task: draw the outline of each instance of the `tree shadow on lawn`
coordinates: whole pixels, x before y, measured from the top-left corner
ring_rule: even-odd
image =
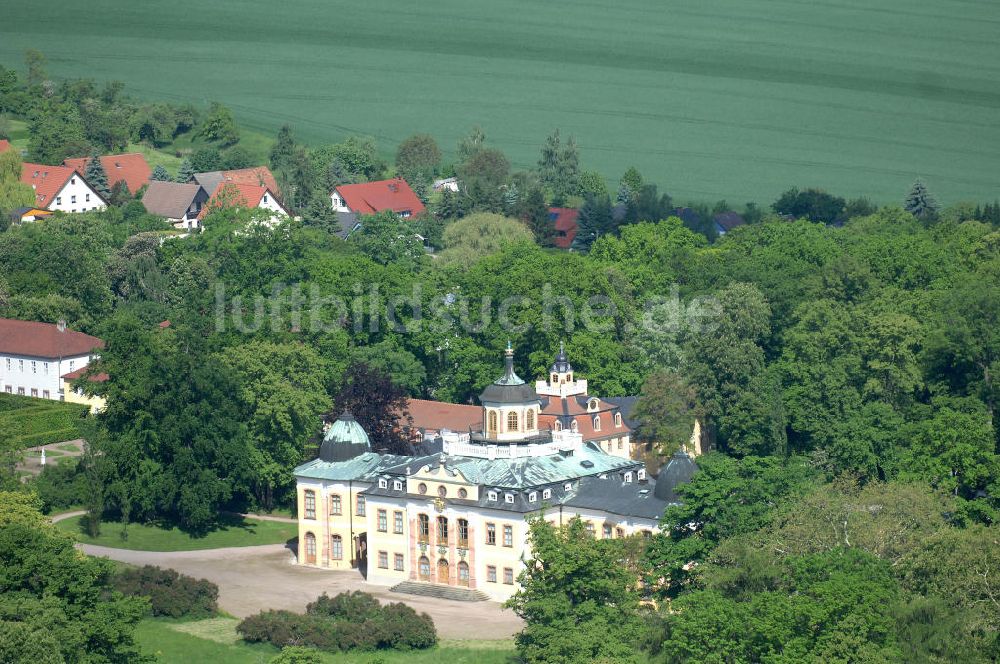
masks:
[[[249,535],[253,535],[257,533],[258,522],[250,521],[241,515],[232,513],[221,513],[214,522],[204,529],[186,529],[175,519],[168,517],[162,517],[144,522],[130,522],[129,527],[136,526],[150,527],[166,531],[175,530],[193,539],[202,539],[213,533],[238,529]],[[86,514],[79,521],[79,529],[82,534],[89,537],[88,518]],[[100,528],[113,527],[121,528],[120,514],[118,520],[102,520]]]

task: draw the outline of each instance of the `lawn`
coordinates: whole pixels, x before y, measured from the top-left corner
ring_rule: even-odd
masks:
[[[25,448],[78,438],[77,424],[88,407],[82,405],[2,393],[0,397],[0,429],[11,436],[16,447]],[[58,452],[51,456],[60,456]]]
[[[681,200],[771,201],[789,185],[819,185],[847,196],[865,195],[898,203],[918,175],[942,201],[995,199],[1000,161],[1000,39],[996,38],[1000,4],[983,0],[844,0],[836,3],[793,0],[576,0],[403,3],[396,0],[300,0],[292,4],[253,0],[178,0],[168,3],[50,1],[42,4],[11,3],[0,22],[0,63],[20,67],[25,48],[43,48],[53,75],[124,80],[132,93],[146,98],[199,103],[219,100],[233,108],[243,127],[272,132],[287,122],[309,143],[333,142],[352,132],[373,135],[388,155],[407,134],[432,132],[451,159],[458,138],[478,123],[519,169],[535,164],[544,137],[556,127],[578,139],[584,168],[597,170],[614,183],[629,164]]]
[[[267,645],[243,643],[234,630],[238,620],[230,618],[216,618],[194,622],[181,622],[148,619],[141,623],[137,632],[137,640],[147,653],[155,653],[163,664],[189,664],[193,662],[211,662],[215,664],[264,663],[277,654],[277,649]],[[369,664],[374,661],[383,664],[438,664],[443,661],[452,664],[512,664],[512,642],[483,642],[470,645],[447,642],[440,647],[430,650],[404,653],[383,651],[375,653],[335,654],[323,653],[323,661],[332,664]]]
[[[120,538],[121,524],[112,522],[102,524],[100,537],[92,538],[84,534],[81,529],[82,516],[61,521],[56,524],[59,529],[74,534],[80,542],[123,549],[150,551],[184,551],[283,543],[297,536],[297,524],[291,523],[235,518],[227,519],[225,523],[202,537],[192,537],[174,527],[158,527],[153,525],[133,524],[128,525],[128,539],[124,541]]]

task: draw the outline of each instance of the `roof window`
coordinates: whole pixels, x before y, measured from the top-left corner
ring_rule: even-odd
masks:
[[[498,500],[498,496],[497,492],[493,491],[489,491],[488,494],[488,499],[491,501],[496,501]]]
[[[387,488],[387,480],[383,478],[379,478],[378,484],[379,488]]]
[[[505,502],[509,504],[513,504],[514,502],[514,495],[511,493],[506,493],[505,496]]]

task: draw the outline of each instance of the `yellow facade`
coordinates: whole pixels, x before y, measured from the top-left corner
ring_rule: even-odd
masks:
[[[106,405],[106,399],[99,396],[89,396],[80,391],[73,389],[71,380],[62,379],[62,384],[63,398],[65,402],[70,403],[86,405],[90,407],[90,413],[96,413],[102,411]]]

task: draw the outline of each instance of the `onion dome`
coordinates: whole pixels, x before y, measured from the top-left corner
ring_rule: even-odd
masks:
[[[549,371],[550,374],[554,373],[563,374],[571,373],[573,369],[565,352],[563,343],[561,341],[559,352],[555,359],[555,360]]]
[[[509,342],[505,354],[505,371],[504,375],[485,388],[480,397],[480,402],[484,404],[522,404],[538,402],[539,398],[534,388],[528,384],[516,374],[513,365],[513,350]]]
[[[370,441],[368,435],[350,412],[345,411],[326,433],[320,448],[320,460],[327,462],[333,462],[346,461],[371,451]]]

